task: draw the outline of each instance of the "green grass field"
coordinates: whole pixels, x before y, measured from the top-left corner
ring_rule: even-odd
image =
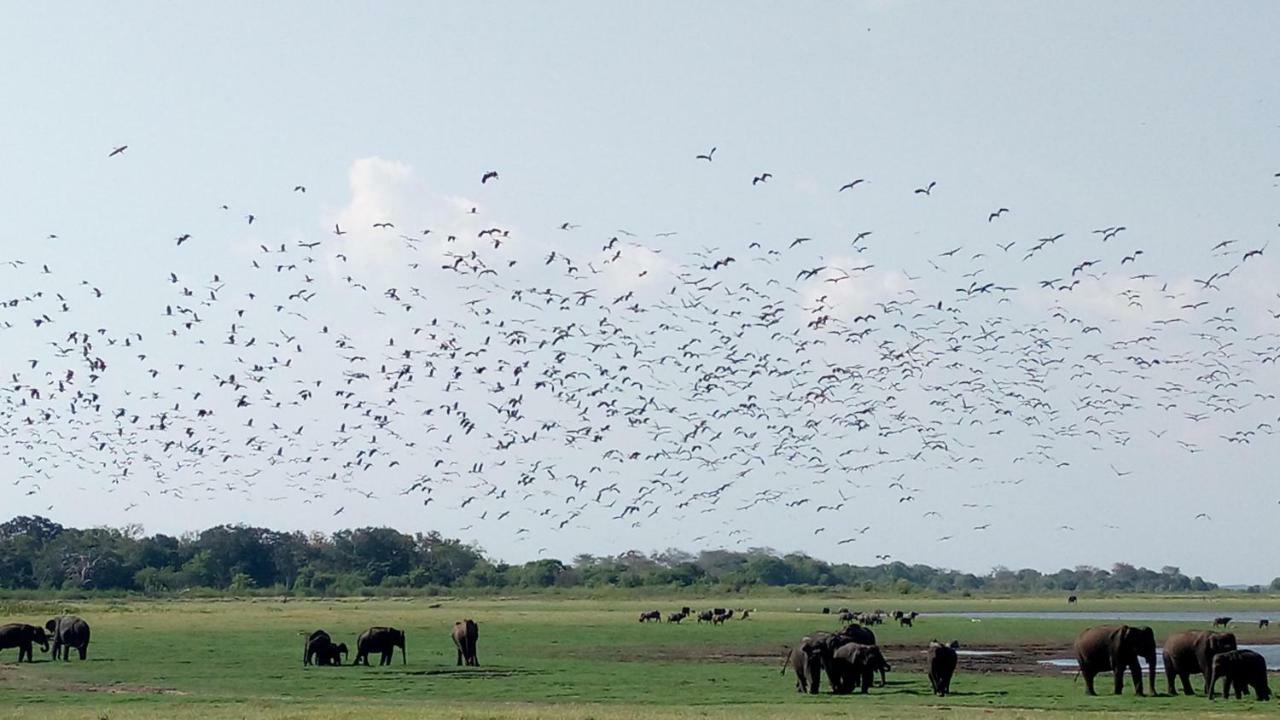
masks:
[[[562,718],[567,719],[788,717],[799,711],[807,717],[1006,717],[1059,718],[1123,714],[1138,717],[1280,715],[1280,708],[1249,700],[1211,703],[1203,697],[1086,697],[1071,675],[1038,667],[1036,659],[1064,655],[1076,633],[1091,621],[942,618],[927,616],[930,611],[1065,610],[1058,599],[885,600],[783,597],[652,601],[533,599],[442,600],[436,609],[427,600],[249,601],[142,601],[0,604],[5,620],[38,624],[65,607],[89,620],[95,633],[88,662],[53,663],[37,652],[37,663],[16,666],[14,649],[0,652],[0,717],[81,718]],[[797,696],[791,674],[779,674],[782,647],[814,629],[836,629],[836,619],[816,612],[823,605],[861,609],[907,607],[927,613],[914,628],[879,626],[875,630],[894,669],[887,686],[867,696]],[[408,631],[408,664],[385,667],[302,668],[302,634],[321,627],[352,647],[358,631],[375,624],[395,625]],[[1014,650],[1009,658],[962,659],[951,697],[941,700],[930,695],[920,650],[931,638],[959,640],[966,648]],[[1276,598],[1133,598],[1083,600],[1080,610],[1230,610],[1280,608]],[[684,605],[756,608],[751,619],[718,626],[638,624],[638,611],[653,607],[668,611]],[[458,668],[448,633],[455,619],[473,616],[480,624],[480,668]],[[1276,642],[1280,635],[1241,626],[1234,629],[1243,642]],[[1156,623],[1157,635],[1191,626],[1185,623]]]

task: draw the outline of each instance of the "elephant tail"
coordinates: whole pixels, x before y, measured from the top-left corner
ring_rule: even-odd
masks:
[[[791,652],[790,646],[782,646],[783,655],[782,664],[780,670],[780,674],[785,674],[790,664]]]

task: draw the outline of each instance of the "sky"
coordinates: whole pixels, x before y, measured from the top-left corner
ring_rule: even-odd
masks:
[[[0,29],[0,92],[7,100],[0,132],[0,264],[0,300],[46,294],[0,312],[1,374],[11,379],[0,413],[0,501],[10,514],[42,514],[75,526],[139,523],[152,532],[184,532],[223,522],[317,531],[369,524],[461,537],[508,561],[640,550],[767,547],[862,565],[892,559],[958,568],[1171,565],[1220,583],[1268,582],[1280,568],[1235,545],[1266,543],[1280,496],[1270,472],[1280,458],[1262,423],[1280,423],[1275,364],[1275,256],[1241,257],[1277,238],[1280,201],[1280,50],[1272,36],[1280,11],[1273,3],[645,3],[630,8],[597,3],[280,3],[177,7],[163,2],[12,7]],[[788,336],[754,327],[717,351],[738,359],[763,356],[794,375],[729,379],[681,354],[692,337],[708,348],[736,311],[760,312],[767,297],[781,299]],[[60,351],[72,329],[99,333],[97,352],[113,354],[97,385],[108,400],[95,421],[72,415],[52,387],[76,353]],[[415,376],[399,385],[345,376],[433,335],[432,316],[471,357],[414,357]],[[171,428],[118,430],[114,407],[143,415],[172,411],[212,446],[249,448],[230,460],[175,455]],[[919,446],[978,403],[1031,378],[1051,404],[946,430],[947,450]],[[505,373],[521,361],[582,371],[557,394],[483,384],[475,369]],[[552,338],[569,322],[576,355],[497,343],[519,321]],[[403,415],[348,434],[342,386],[368,405]],[[859,368],[820,404],[793,394],[822,384],[820,365]],[[918,373],[875,374],[915,336],[925,343]],[[875,331],[862,343],[806,324],[825,314],[854,329],[873,311]],[[601,364],[589,344],[612,325],[637,345]],[[839,414],[873,399],[886,407],[864,433]],[[956,290],[985,280],[1008,288],[1001,306]],[[212,419],[186,419],[195,393],[220,399]],[[184,333],[164,309],[187,304],[204,317]],[[538,309],[537,287],[570,297],[567,310]],[[504,428],[522,436],[548,422],[539,439],[498,450]],[[499,397],[527,402],[525,419],[488,409]],[[455,401],[480,427],[453,440]],[[628,426],[601,398],[659,421]],[[317,401],[269,408],[311,381]],[[323,446],[335,459],[312,477],[301,465]],[[613,450],[670,454],[629,463],[603,456]],[[590,397],[587,379],[606,367],[616,381]],[[605,439],[569,441],[579,417]],[[937,301],[958,308],[939,321],[918,314]],[[346,451],[395,443],[373,463]],[[490,226],[507,231],[501,249],[475,236]],[[1028,372],[1018,356],[1065,361]],[[229,374],[264,378],[231,394]],[[34,326],[28,307],[53,312],[54,323]],[[232,400],[252,395],[255,426]],[[913,304],[897,320],[876,302]],[[992,384],[969,396],[976,367]],[[1026,260],[1039,237],[1064,236]],[[627,384],[645,361],[648,388]],[[751,415],[747,395],[778,415]],[[1125,226],[1107,242],[1091,230]]]

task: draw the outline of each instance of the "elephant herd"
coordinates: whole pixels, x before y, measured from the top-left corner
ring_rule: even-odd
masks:
[[[369,656],[375,654],[379,656],[379,666],[392,665],[395,649],[401,649],[402,664],[407,664],[406,635],[404,630],[383,626],[375,626],[364,631],[355,639],[356,655],[352,665],[369,665]],[[304,646],[303,665],[338,666],[349,653],[349,647],[344,643],[334,643],[331,635],[323,630],[316,630],[307,636]],[[457,653],[457,665],[479,666],[476,645],[478,638],[478,624],[471,618],[454,623],[451,634]]]
[[[1234,633],[1197,630],[1190,630],[1171,634],[1163,645],[1162,650],[1168,693],[1176,696],[1175,679],[1180,681],[1184,695],[1194,695],[1190,682],[1190,674],[1199,673],[1205,678],[1204,692],[1212,699],[1216,694],[1217,681],[1222,680],[1224,698],[1234,690],[1236,699],[1251,689],[1257,700],[1267,700],[1271,697],[1265,659],[1255,651],[1238,649]],[[1132,677],[1136,695],[1143,695],[1143,681],[1139,658],[1147,663],[1152,695],[1156,694],[1156,639],[1152,628],[1122,625],[1093,627],[1082,631],[1075,642],[1076,659],[1085,682],[1087,695],[1095,695],[1094,677],[1101,672],[1114,672],[1114,694],[1121,694],[1126,670]]]
[[[858,624],[852,624],[835,633],[815,632],[801,639],[797,646],[784,648],[783,674],[789,666],[795,674],[797,693],[819,694],[823,672],[827,676],[834,694],[868,693],[878,673],[880,687],[884,687],[887,673],[892,669],[876,641],[875,633],[869,628]],[[948,696],[953,675],[957,665],[957,642],[946,644],[931,640],[927,648],[927,674],[933,693],[940,696]]]
[[[1234,692],[1236,699],[1250,691],[1259,700],[1271,699],[1266,662],[1259,653],[1238,647],[1234,633],[1199,630],[1191,630],[1170,634],[1161,648],[1169,695],[1177,695],[1176,681],[1185,695],[1194,695],[1189,676],[1200,673],[1205,679],[1204,692],[1212,699],[1221,680],[1224,698]],[[885,673],[891,670],[871,628],[854,623],[837,632],[815,632],[801,639],[795,647],[784,647],[783,674],[790,668],[796,676],[795,689],[801,693],[818,694],[824,672],[834,694],[867,693],[878,673],[880,686],[885,685]],[[1151,627],[1095,626],[1081,631],[1073,646],[1087,695],[1095,695],[1094,679],[1099,673],[1113,672],[1115,694],[1122,694],[1126,672],[1132,676],[1136,694],[1144,695],[1140,658],[1147,664],[1152,695],[1156,694],[1157,640]],[[957,641],[946,645],[935,640],[925,648],[927,677],[934,695],[948,696],[958,662]]]
[[[0,650],[18,648],[18,662],[33,662],[33,647],[40,644],[42,652],[49,652],[51,643],[53,659],[70,660],[70,649],[76,649],[80,660],[86,660],[90,636],[90,626],[81,618],[71,615],[64,615],[49,619],[43,627],[20,623],[0,624]]]

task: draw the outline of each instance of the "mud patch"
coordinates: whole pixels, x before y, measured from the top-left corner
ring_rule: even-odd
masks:
[[[748,647],[694,646],[618,647],[614,646],[567,648],[565,653],[580,657],[597,658],[628,662],[679,662],[768,664],[777,667],[783,663],[783,643],[772,645]],[[1053,674],[1055,670],[1042,664],[1042,661],[1072,653],[1070,646],[1035,644],[1008,646],[965,646],[963,650],[980,654],[966,654],[959,657],[959,670],[975,672],[1000,672],[1026,674]],[[917,645],[881,644],[882,650],[895,671],[923,671],[928,661],[924,649]]]
[[[156,695],[177,696],[186,696],[190,694],[173,688],[168,688],[146,685],[122,683],[114,684],[69,683],[57,685],[58,689],[71,692],[118,694]]]

